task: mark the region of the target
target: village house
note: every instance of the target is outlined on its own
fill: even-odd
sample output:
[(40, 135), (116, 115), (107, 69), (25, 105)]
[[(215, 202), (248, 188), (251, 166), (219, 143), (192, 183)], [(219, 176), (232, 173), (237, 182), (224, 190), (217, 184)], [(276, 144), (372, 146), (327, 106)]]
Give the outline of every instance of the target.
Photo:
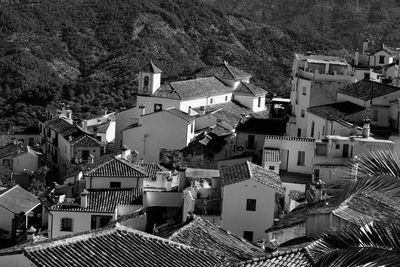
[(115, 142), (116, 120), (115, 113), (109, 113), (108, 114), (106, 110), (103, 115), (99, 117), (86, 120), (82, 120), (81, 125), (82, 130), (91, 133), (101, 142), (106, 144)]
[(34, 147), (41, 144), (40, 132), (38, 126), (36, 125), (37, 126), (23, 127), (17, 127), (13, 126), (8, 129), (7, 132), (0, 132), (0, 146), (4, 146), (10, 143), (19, 142), (26, 145), (29, 145), (30, 147)]
[(41, 226), (40, 216), (41, 214), (41, 204), (36, 196), (17, 185), (16, 185), (11, 188), (0, 188), (0, 235), (1, 245), (17, 244), (26, 240), (27, 231), (32, 225), (38, 230)]
[(349, 136), (357, 131), (361, 131), (361, 128), (356, 125), (366, 117), (366, 108), (353, 103), (349, 101), (345, 101), (324, 105), (315, 106), (307, 109), (307, 138), (311, 138), (320, 139), (327, 135), (334, 135)]
[(140, 109), (142, 114), (138, 121), (122, 131), (123, 137), (123, 144), (130, 148), (138, 152), (145, 162), (159, 162), (160, 148), (173, 149), (181, 149), (187, 146), (194, 137), (195, 125), (195, 120), (192, 116), (176, 108), (169, 108), (156, 112), (145, 114), (145, 107), (141, 105)]
[(249, 162), (238, 164), (232, 166), (221, 168), (222, 204), (222, 227), (252, 242), (265, 238), (265, 225), (273, 225), (274, 218), (278, 217), (282, 210), (284, 192), (280, 178), (276, 173), (267, 170), (259, 166)]
[(15, 143), (11, 143), (0, 148), (0, 174), (4, 174), (8, 172), (12, 172), (14, 174), (18, 174), (27, 172), (29, 173), (37, 171), (41, 165), (41, 153), (35, 151), (30, 147), (21, 143), (13, 144)]
[[(48, 222), (48, 234), (49, 238), (54, 238), (58, 237), (100, 228), (107, 226), (112, 220), (116, 220), (120, 216), (126, 215), (143, 208), (142, 203), (142, 197), (143, 191), (139, 188), (106, 188), (102, 189), (90, 189), (82, 191), (79, 198), (70, 200), (65, 198), (63, 202), (55, 204), (49, 209)], [(137, 229), (144, 230), (146, 225), (146, 217), (137, 217)]]
[(305, 55), (301, 54), (295, 54), (295, 58), (293, 63), (292, 76), (291, 96), (292, 116), (288, 124), (287, 133), (290, 136), (294, 136), (303, 137), (307, 136), (307, 118), (306, 109), (313, 106), (328, 104), (336, 102), (336, 93), (338, 89), (357, 80), (353, 75), (351, 68), (344, 58), (330, 56), (314, 55), (310, 52)]

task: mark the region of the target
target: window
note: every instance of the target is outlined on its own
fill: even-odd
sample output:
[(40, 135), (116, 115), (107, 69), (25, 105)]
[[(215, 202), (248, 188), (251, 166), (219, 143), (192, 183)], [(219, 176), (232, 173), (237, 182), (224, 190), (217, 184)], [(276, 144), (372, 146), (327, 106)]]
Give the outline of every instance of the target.
[(314, 136), (314, 133), (315, 123), (313, 120), (311, 124), (311, 130), (310, 135), (313, 139)]
[(92, 215), (91, 218), (91, 230), (96, 229), (104, 227), (108, 225), (112, 218), (112, 216), (93, 215)]
[(364, 73), (364, 79), (366, 80), (370, 80), (370, 73), (368, 72), (369, 73)]
[(322, 129), (322, 135), (325, 135), (325, 126), (323, 126)]
[(379, 64), (384, 64), (385, 62), (385, 56), (381, 55), (380, 57), (379, 55)]
[(11, 167), (11, 160), (9, 159), (3, 159), (3, 166), (7, 167)]
[(307, 90), (306, 86), (303, 86), (302, 94), (305, 95), (307, 94)]
[(303, 108), (301, 111), (301, 117), (304, 118), (305, 116), (305, 111)]
[(145, 86), (149, 86), (149, 78), (150, 77), (146, 76), (144, 78), (144, 84), (143, 85)]
[(72, 219), (70, 218), (62, 218), (61, 221), (61, 231), (72, 231)]
[(275, 171), (275, 166), (269, 166), (269, 170), (273, 171), (274, 169)]
[(336, 144), (335, 147), (335, 149), (340, 149), (340, 144)]
[(225, 101), (228, 101), (228, 96), (225, 96)]
[(162, 107), (163, 109), (162, 104), (154, 104), (154, 112), (157, 112), (162, 111)]
[(194, 124), (192, 122), (190, 128), (191, 126), (191, 133), (195, 132), (194, 131)]
[(121, 182), (110, 182), (110, 188), (121, 188)]
[(89, 159), (90, 151), (88, 150), (82, 150), (82, 159), (84, 160), (88, 160)]
[(253, 242), (253, 232), (251, 231), (244, 231), (243, 236), (243, 238), (250, 242)]
[(319, 178), (320, 176), (320, 169), (315, 169), (314, 172), (314, 176), (315, 178)]
[(255, 136), (253, 135), (248, 135), (247, 148), (250, 149), (254, 149), (255, 147)]
[(247, 211), (256, 211), (256, 200), (254, 199), (247, 199), (246, 208)]
[(213, 104), (213, 98), (210, 98), (210, 104)]
[(378, 110), (373, 110), (373, 121), (378, 121)]
[(261, 97), (258, 97), (258, 107), (261, 107)]
[(34, 145), (34, 138), (31, 137), (27, 140), (29, 140), (28, 143), (29, 146), (33, 147)]
[(298, 151), (298, 156), (297, 165), (300, 166), (304, 166), (305, 164), (305, 151)]
[(302, 129), (298, 128), (297, 135), (297, 137), (301, 137), (301, 130)]

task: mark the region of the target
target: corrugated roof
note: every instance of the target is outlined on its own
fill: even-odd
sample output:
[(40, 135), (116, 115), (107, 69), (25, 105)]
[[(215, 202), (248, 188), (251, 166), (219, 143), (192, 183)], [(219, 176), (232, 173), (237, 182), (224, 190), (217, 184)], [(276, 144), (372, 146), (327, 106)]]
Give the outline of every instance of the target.
[(279, 175), (271, 171), (269, 171), (260, 166), (259, 166), (248, 161), (240, 163), (230, 166), (223, 167), (220, 169), (221, 183), (222, 186), (226, 186), (251, 179), (267, 186), (280, 193), (284, 193)]
[(306, 253), (303, 249), (290, 249), (292, 250), (278, 251), (274, 252), (269, 256), (257, 258), (250, 260), (245, 261), (238, 264), (233, 264), (234, 266), (247, 267), (259, 267), (263, 266), (278, 267), (309, 267), (313, 266), (312, 262)]
[(14, 214), (18, 214), (22, 212), (25, 213), (29, 212), (37, 206), (41, 204), (37, 196), (27, 191), (18, 185), (15, 186), (7, 190), (1, 192), (0, 197), (0, 206), (14, 213)]
[(266, 91), (260, 87), (257, 86), (246, 82), (241, 81), (236, 89), (235, 88), (234, 94), (250, 96), (261, 96), (266, 94), (268, 92)]
[(311, 113), (326, 119), (333, 120), (337, 118), (342, 118), (355, 113), (365, 110), (365, 107), (360, 106), (349, 101), (344, 101), (346, 102), (341, 102), (324, 105), (311, 107), (306, 110)]
[(123, 159), (115, 157), (109, 158), (90, 165), (86, 166), (84, 172), (84, 176), (119, 177), (127, 177), (131, 178), (135, 177), (139, 178), (143, 177), (147, 177), (147, 174), (145, 170), (139, 166), (133, 164)]
[(24, 248), (26, 257), (38, 266), (54, 267), (65, 266), (90, 266), (97, 267), (102, 266), (106, 267), (113, 266), (138, 266), (142, 267), (165, 266), (177, 267), (182, 266), (219, 266), (225, 263), (225, 259), (221, 256), (215, 253), (198, 249), (125, 227), (120, 226), (112, 229), (104, 229), (74, 236), (60, 239)]
[(337, 91), (339, 93), (347, 95), (366, 101), (385, 95), (395, 92), (400, 90), (400, 87), (390, 85), (372, 81), (364, 79), (355, 83), (352, 83)]
[(209, 222), (197, 216), (191, 222), (185, 225), (173, 233), (168, 239), (180, 243), (194, 247), (199, 249), (212, 251), (231, 259), (243, 261), (251, 258), (260, 257), (265, 255), (264, 251), (260, 248), (252, 244), (246, 240)]
[(143, 204), (142, 201), (142, 196), (143, 192), (141, 188), (109, 188), (105, 189), (89, 189), (88, 200), (88, 204), (87, 208), (82, 208), (80, 205), (80, 198), (78, 203), (71, 203), (69, 204), (65, 203), (54, 205), (49, 209), (56, 211), (81, 212), (104, 212), (106, 213), (115, 212), (116, 207), (119, 205), (135, 205), (139, 207)]

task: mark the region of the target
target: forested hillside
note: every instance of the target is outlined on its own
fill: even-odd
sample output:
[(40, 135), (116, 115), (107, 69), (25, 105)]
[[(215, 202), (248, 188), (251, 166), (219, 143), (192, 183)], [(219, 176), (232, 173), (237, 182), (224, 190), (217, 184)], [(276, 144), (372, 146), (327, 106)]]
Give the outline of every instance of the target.
[[(253, 74), (254, 82), (271, 92), (287, 93), (289, 89), (290, 70), (294, 52), (304, 52), (309, 50), (319, 53), (349, 55), (357, 44), (361, 44), (363, 37), (379, 37), (374, 40), (387, 40), (389, 45), (396, 42), (400, 35), (391, 36), (390, 29), (398, 28), (400, 16), (393, 14), (399, 7), (398, 1), (365, 1), (357, 14), (352, 11), (356, 1), (350, 1), (244, 0), (203, 1), (171, 0), (62, 0), (3, 0), (0, 5), (0, 128), (7, 128), (9, 124), (26, 125), (32, 123), (35, 116), (49, 101), (60, 100), (69, 104), (78, 119), (101, 113), (103, 109), (114, 110), (135, 104), (136, 80), (138, 69), (151, 59), (163, 70), (163, 81), (190, 78), (198, 70), (208, 65), (220, 64), (224, 60)], [(391, 2), (391, 8), (367, 9), (367, 3)], [(334, 7), (328, 6), (325, 12), (316, 12), (330, 2), (335, 3)], [(383, 25), (389, 29), (383, 31)]]

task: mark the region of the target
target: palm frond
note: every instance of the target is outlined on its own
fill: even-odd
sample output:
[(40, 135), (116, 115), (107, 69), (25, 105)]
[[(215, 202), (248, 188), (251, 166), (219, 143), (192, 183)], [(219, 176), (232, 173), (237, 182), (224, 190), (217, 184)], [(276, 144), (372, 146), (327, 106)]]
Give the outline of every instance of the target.
[(371, 152), (367, 154), (363, 154), (357, 157), (351, 164), (351, 168), (358, 168), (358, 175), (362, 175), (377, 176), (382, 175), (395, 177), (400, 179), (400, 160), (397, 154), (392, 152), (389, 150), (376, 150)]
[(316, 266), (400, 266), (400, 226), (393, 224), (387, 225), (379, 224), (374, 221), (363, 226), (350, 225), (342, 231), (334, 233), (333, 232), (321, 235), (318, 240), (306, 247), (307, 252), (316, 263)]

